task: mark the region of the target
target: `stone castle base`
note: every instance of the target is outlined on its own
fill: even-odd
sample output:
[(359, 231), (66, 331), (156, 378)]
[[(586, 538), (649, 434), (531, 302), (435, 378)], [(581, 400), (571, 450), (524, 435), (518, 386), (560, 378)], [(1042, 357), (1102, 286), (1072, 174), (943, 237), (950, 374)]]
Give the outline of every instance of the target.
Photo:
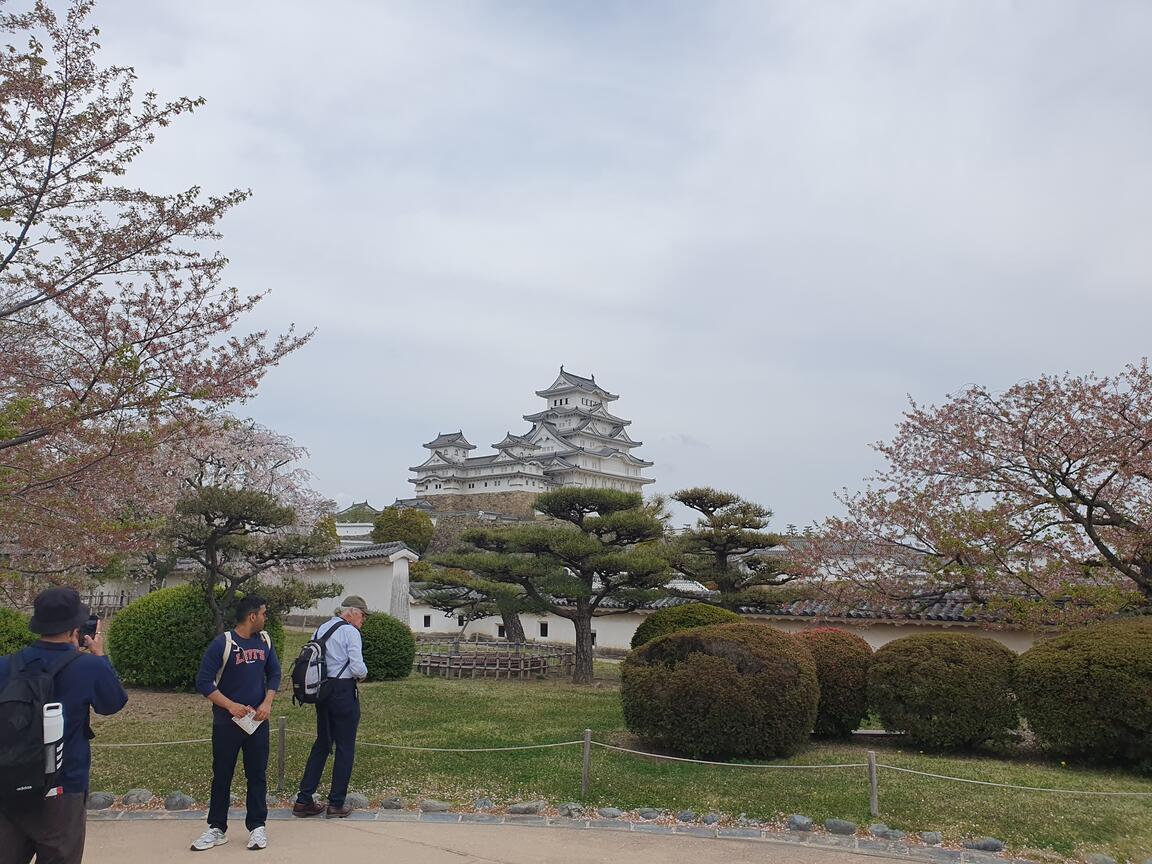
[(539, 493), (523, 492), (492, 492), (471, 494), (452, 494), (416, 496), (422, 501), (432, 506), (437, 513), (461, 513), (483, 511), (489, 513), (497, 513), (529, 518), (534, 515), (534, 504)]

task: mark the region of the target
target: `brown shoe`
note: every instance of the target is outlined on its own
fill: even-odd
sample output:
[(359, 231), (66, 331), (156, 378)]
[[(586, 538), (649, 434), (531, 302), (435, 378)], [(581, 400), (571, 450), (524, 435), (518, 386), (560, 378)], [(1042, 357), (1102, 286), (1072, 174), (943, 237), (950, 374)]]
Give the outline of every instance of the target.
[(292, 810), (293, 816), (301, 818), (320, 815), (325, 812), (325, 805), (314, 801), (309, 803), (295, 803)]
[(352, 812), (353, 808), (349, 805), (346, 804), (338, 807), (330, 805), (327, 807), (326, 818), (342, 818), (346, 817)]

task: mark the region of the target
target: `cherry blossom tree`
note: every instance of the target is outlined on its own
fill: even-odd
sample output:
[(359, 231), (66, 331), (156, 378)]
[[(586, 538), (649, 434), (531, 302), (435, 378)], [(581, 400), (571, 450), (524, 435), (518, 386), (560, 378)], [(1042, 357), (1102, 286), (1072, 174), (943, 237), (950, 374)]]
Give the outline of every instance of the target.
[(239, 595), (254, 590), (272, 574), (285, 577), (269, 584), (271, 594), (288, 597), (281, 606), (310, 605), (312, 600), (335, 595), (341, 587), (330, 583), (311, 585), (294, 578), (294, 568), (303, 561), (332, 552), (338, 545), (328, 522), (335, 505), (309, 488), (310, 474), (298, 465), (307, 453), (289, 438), (252, 421), (224, 416), (213, 418), (208, 429), (182, 446), (171, 479), (182, 492), (170, 498), (176, 502), (162, 534), (177, 556), (195, 561), (201, 568), (196, 578), (204, 588), (206, 601), (214, 613), (218, 632), (222, 631)]
[(132, 163), (160, 130), (203, 103), (190, 97), (163, 103), (151, 92), (138, 97), (132, 68), (99, 64), (92, 0), (73, 0), (61, 16), (39, 0), (27, 12), (0, 12), (0, 356), (0, 536), (11, 579), (48, 572), (58, 576), (105, 553), (130, 549), (138, 536), (131, 514), (153, 471), (152, 455), (160, 445), (182, 435), (190, 417), (252, 396), (265, 371), (309, 339), (290, 330), (281, 336), (235, 329), (264, 295), (243, 293), (221, 281), (227, 258), (213, 250), (220, 218), (249, 194), (239, 190), (211, 197), (195, 186), (173, 193), (146, 192), (125, 181)]
[(894, 603), (913, 609), (958, 594), (980, 614), (1002, 621), (1037, 621), (1067, 624), (1152, 605), (1152, 374), (1146, 359), (1112, 376), (1056, 374), (1017, 384), (1000, 393), (975, 385), (938, 406), (911, 405), (891, 442), (875, 445), (888, 462), (867, 491), (842, 496), (849, 515), (828, 520), (803, 552), (809, 572), (823, 575), (825, 588), (860, 602)]

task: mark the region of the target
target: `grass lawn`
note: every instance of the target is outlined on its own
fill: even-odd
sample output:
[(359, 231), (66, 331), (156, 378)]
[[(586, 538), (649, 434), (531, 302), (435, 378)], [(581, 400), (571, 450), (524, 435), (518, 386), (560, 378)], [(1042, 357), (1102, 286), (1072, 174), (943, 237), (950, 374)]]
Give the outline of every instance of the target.
[[(589, 727), (598, 741), (635, 746), (625, 731), (613, 675), (618, 676), (618, 664), (597, 663), (600, 686), (580, 687), (566, 683), (412, 678), (363, 686), (360, 740), (352, 787), (374, 800), (397, 793), (411, 799), (433, 796), (468, 806), (480, 794), (502, 801), (543, 798), (555, 803), (580, 800), (580, 747), (521, 752), (454, 754), (395, 751), (362, 745), (368, 741), (427, 747), (475, 748), (578, 740)], [(1015, 850), (1052, 850), (1069, 856), (1095, 850), (1138, 862), (1152, 856), (1152, 799), (1085, 798), (994, 789), (881, 771), (881, 820), (906, 831), (941, 830), (950, 841), (977, 834), (1003, 838)], [(662, 763), (594, 748), (589, 803), (627, 808), (646, 806), (739, 814), (766, 820), (801, 812), (818, 820), (836, 816), (868, 824), (868, 789), (865, 769), (775, 771)], [(867, 744), (818, 744), (787, 762), (804, 765), (863, 761), (867, 746), (877, 750), (881, 762), (936, 773), (1019, 785), (1152, 792), (1152, 778), (1038, 761), (924, 755), (883, 739)], [(96, 749), (91, 788), (119, 793), (140, 785), (161, 794), (180, 789), (205, 802), (210, 780), (210, 745), (193, 744), (159, 748)], [(93, 721), (99, 744), (204, 738), (210, 733), (208, 702), (195, 695), (133, 691), (128, 707), (118, 715)], [(273, 712), (288, 717), (287, 785), (291, 791), (298, 780), (312, 739), (313, 709), (293, 706), (285, 692)], [(269, 785), (276, 784), (275, 743)]]

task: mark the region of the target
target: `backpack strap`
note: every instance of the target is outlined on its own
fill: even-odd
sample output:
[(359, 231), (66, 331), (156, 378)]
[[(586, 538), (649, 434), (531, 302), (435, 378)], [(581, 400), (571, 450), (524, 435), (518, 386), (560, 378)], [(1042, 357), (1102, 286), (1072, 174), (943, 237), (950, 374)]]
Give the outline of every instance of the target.
[[(9, 674), (11, 678), (15, 678), (22, 674), (31, 663), (24, 653), (24, 648), (10, 655), (10, 670)], [(69, 653), (67, 657), (51, 670), (50, 674), (53, 679), (66, 667), (77, 660), (81, 656), (81, 652), (77, 650)]]
[(272, 644), (270, 636), (267, 631), (263, 630), (258, 633), (268, 649), (272, 648)]
[(227, 665), (232, 652), (236, 646), (231, 634), (231, 629), (224, 633), (225, 642), (221, 664), (220, 668), (215, 677), (215, 682), (218, 686), (220, 680)]
[(333, 634), (341, 627), (346, 625), (351, 626), (350, 623), (341, 619), (327, 631), (325, 633), (322, 637), (316, 638), (314, 636), (314, 641), (323, 646)]

